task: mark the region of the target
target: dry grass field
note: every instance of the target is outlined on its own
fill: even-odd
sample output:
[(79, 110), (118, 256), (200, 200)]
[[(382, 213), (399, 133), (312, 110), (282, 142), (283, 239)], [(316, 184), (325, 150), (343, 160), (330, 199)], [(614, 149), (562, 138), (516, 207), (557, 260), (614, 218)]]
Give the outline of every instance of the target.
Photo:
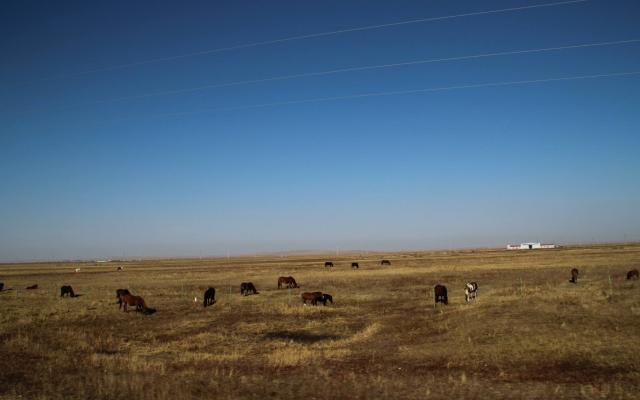
[[(532, 399), (570, 398), (603, 399), (640, 397), (640, 281), (626, 281), (626, 271), (640, 266), (640, 243), (526, 251), (480, 250), (321, 256), (260, 257), (129, 261), (105, 263), (53, 263), (0, 265), (0, 280), (6, 287), (0, 294), (0, 399), (126, 399), (273, 398), (349, 399), (380, 398), (425, 399), (433, 398), (480, 399), (503, 398)], [(114, 297), (117, 288), (126, 288), (144, 297), (148, 305), (157, 309), (155, 315), (119, 311)], [(324, 307), (302, 306), (300, 292), (318, 290), (333, 294), (335, 303)], [(439, 282), (449, 288), (449, 306), (434, 306), (432, 287)], [(478, 300), (465, 305), (463, 291), (466, 280), (479, 282)], [(277, 290), (277, 277), (293, 275), (302, 288)], [(202, 308), (202, 292), (209, 286), (217, 288), (216, 305)], [(260, 294), (244, 297), (239, 294), (239, 283), (252, 280)], [(81, 297), (59, 298), (59, 287), (69, 283)], [(581, 270), (578, 285), (569, 284), (570, 268), (576, 266)], [(332, 271), (322, 266), (327, 258), (337, 265)], [(382, 257), (392, 260), (390, 268), (378, 265)], [(360, 270), (349, 268), (352, 260), (360, 261)], [(26, 286), (38, 283), (39, 290), (25, 290)], [(116, 266), (124, 266), (124, 272), (116, 272)]]

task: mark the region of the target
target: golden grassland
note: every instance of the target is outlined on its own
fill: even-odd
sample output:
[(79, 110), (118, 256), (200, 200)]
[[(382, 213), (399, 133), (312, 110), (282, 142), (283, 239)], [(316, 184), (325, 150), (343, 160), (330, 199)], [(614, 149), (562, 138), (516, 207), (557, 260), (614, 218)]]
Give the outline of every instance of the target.
[[(9, 289), (0, 293), (0, 398), (130, 399), (261, 398), (359, 399), (364, 398), (529, 398), (640, 398), (640, 281), (626, 281), (626, 271), (640, 266), (640, 244), (565, 247), (560, 249), (525, 251), (477, 250), (345, 255), (156, 260), (103, 263), (41, 263), (0, 265), (0, 280)], [(115, 289), (128, 288), (158, 311), (153, 315), (120, 311), (115, 303)], [(318, 290), (334, 295), (335, 304), (324, 307), (302, 306), (300, 292)], [(434, 306), (432, 287), (439, 282), (449, 288), (449, 306)], [(478, 281), (478, 299), (469, 305), (464, 303), (464, 282)], [(302, 288), (277, 290), (277, 277), (293, 275)], [(202, 308), (202, 293), (209, 285), (216, 288), (216, 305)], [(239, 294), (239, 283), (252, 280), (260, 294), (244, 297)], [(81, 297), (60, 299), (59, 287), (69, 283)], [(569, 283), (571, 267), (581, 270), (577, 286)], [(332, 271), (322, 266), (327, 258), (337, 265)], [(392, 260), (391, 268), (378, 265), (382, 257)], [(360, 270), (350, 269), (351, 260), (360, 262)], [(27, 291), (24, 287), (37, 283), (40, 289)]]

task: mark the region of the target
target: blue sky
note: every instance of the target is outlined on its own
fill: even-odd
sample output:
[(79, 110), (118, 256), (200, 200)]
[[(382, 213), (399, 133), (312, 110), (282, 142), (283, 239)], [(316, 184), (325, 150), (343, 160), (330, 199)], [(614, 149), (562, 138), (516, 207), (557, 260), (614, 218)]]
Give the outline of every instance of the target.
[(419, 249), (501, 245), (519, 241), (570, 242), (640, 240), (640, 156), (640, 75), (455, 90), (258, 107), (253, 105), (368, 93), (640, 71), (640, 42), (389, 68), (224, 87), (178, 94), (132, 97), (194, 87), (361, 66), (625, 40), (640, 39), (640, 2), (599, 0), (358, 31), (123, 67), (119, 66), (206, 50), (327, 31), (546, 3), (526, 0), (434, 1), (212, 2), (64, 2), (7, 1), (0, 12), (0, 217), (0, 260), (153, 256), (194, 256), (304, 249)]

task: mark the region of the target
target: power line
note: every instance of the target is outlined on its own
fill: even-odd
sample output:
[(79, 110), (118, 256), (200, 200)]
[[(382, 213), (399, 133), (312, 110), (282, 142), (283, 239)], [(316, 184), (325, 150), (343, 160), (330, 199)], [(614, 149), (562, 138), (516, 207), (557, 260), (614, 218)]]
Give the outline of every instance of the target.
[(145, 60), (78, 72), (55, 77), (42, 79), (43, 80), (57, 80), (69, 77), (128, 68), (149, 64), (162, 62), (186, 58), (213, 54), (230, 51), (306, 39), (330, 36), (354, 32), (371, 30), (412, 24), (432, 22), (474, 16), (502, 13), (574, 4), (586, 2), (590, 0), (571, 0), (557, 2), (482, 11), (436, 17), (423, 18), (391, 23), (364, 26), (288, 37), (277, 39), (268, 40), (212, 49), (208, 49), (189, 53)]
[(610, 77), (614, 77), (640, 75), (640, 70), (631, 71), (586, 75), (528, 80), (494, 82), (475, 84), (405, 90), (379, 92), (372, 92), (350, 95), (325, 97), (266, 103), (243, 106), (214, 108), (196, 111), (189, 111), (151, 115), (152, 118), (191, 115), (215, 112), (245, 110), (259, 108), (271, 107), (342, 100), (400, 95), (417, 94), (455, 90), (511, 86), (542, 83), (594, 79)]
[(341, 73), (390, 68), (435, 63), (485, 58), (512, 55), (557, 51), (573, 49), (608, 46), (624, 44), (639, 43), (640, 39), (630, 39), (617, 41), (601, 42), (542, 48), (477, 54), (443, 58), (416, 60), (404, 62), (361, 66), (336, 69), (271, 77), (267, 78), (229, 82), (216, 84), (209, 84), (200, 86), (149, 93), (96, 101), (92, 104), (113, 102), (188, 93), (211, 89), (286, 80), (299, 78), (323, 76)]

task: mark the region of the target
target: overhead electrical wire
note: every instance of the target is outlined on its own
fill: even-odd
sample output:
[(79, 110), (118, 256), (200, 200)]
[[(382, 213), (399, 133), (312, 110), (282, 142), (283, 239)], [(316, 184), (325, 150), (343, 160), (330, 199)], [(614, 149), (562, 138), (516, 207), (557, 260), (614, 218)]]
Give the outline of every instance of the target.
[(230, 51), (293, 41), (337, 35), (348, 33), (378, 29), (412, 24), (432, 22), (467, 17), (520, 11), (541, 8), (554, 7), (588, 2), (590, 0), (569, 0), (556, 2), (481, 11), (457, 14), (435, 17), (430, 17), (390, 23), (363, 26), (315, 33), (254, 42), (224, 47), (210, 49), (164, 57), (154, 58), (82, 71), (42, 79), (39, 81), (45, 81), (58, 80), (76, 76), (122, 69), (192, 57), (208, 55)]
[(273, 77), (204, 85), (186, 88), (155, 92), (145, 94), (135, 95), (95, 101), (91, 104), (115, 102), (119, 101), (132, 100), (187, 93), (226, 87), (246, 85), (301, 78), (323, 76), (351, 72), (401, 67), (425, 64), (486, 58), (513, 55), (548, 52), (584, 48), (611, 46), (616, 45), (638, 43), (640, 39), (625, 40), (601, 42), (542, 48), (485, 53), (441, 58), (416, 60), (404, 62), (359, 66), (312, 72), (277, 76)]
[(158, 114), (147, 116), (152, 118), (191, 115), (216, 112), (232, 111), (300, 104), (324, 102), (365, 98), (430, 93), (434, 92), (495, 87), (500, 87), (555, 82), (595, 79), (611, 77), (620, 77), (640, 75), (640, 70), (626, 71), (598, 74), (548, 78), (525, 80), (493, 82), (439, 87), (377, 92), (371, 92), (349, 95), (311, 98), (296, 100), (265, 103), (242, 106), (224, 107), (206, 109), (200, 110)]

